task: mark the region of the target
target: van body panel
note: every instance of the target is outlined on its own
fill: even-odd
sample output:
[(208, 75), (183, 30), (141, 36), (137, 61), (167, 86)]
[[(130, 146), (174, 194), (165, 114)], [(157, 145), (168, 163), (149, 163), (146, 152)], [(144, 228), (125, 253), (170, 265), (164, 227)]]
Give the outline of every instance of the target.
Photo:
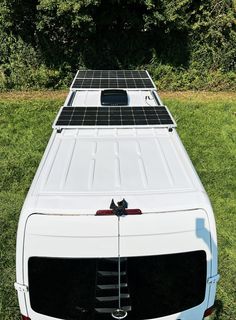
[(28, 210), (22, 211), (22, 215), (27, 215), (37, 212), (49, 214), (65, 214), (94, 215), (97, 210), (108, 209), (112, 199), (116, 202), (125, 197), (129, 204), (129, 208), (139, 208), (146, 212), (156, 212), (158, 202), (158, 211), (179, 211), (206, 207), (209, 201), (204, 189), (180, 140), (176, 131), (170, 132), (165, 128), (159, 129), (143, 129), (76, 129), (64, 130), (60, 133), (53, 132), (26, 199), (25, 206)]
[[(146, 320), (202, 320), (205, 309), (204, 308), (205, 306), (203, 302), (202, 304), (196, 307), (183, 312), (163, 317), (148, 319), (143, 319)], [(31, 320), (63, 320), (60, 318), (52, 317), (40, 314), (36, 312), (35, 312), (31, 309), (29, 313), (30, 315)]]
[[(127, 194), (126, 197), (124, 192), (112, 192), (112, 191), (105, 194), (88, 196), (88, 195), (80, 195), (72, 194), (68, 195), (64, 194), (60, 195), (53, 194), (45, 196), (44, 194), (37, 197), (32, 197), (29, 201), (34, 201), (34, 203), (31, 207), (31, 213), (37, 212), (55, 215), (55, 214), (70, 215), (95, 215), (97, 210), (108, 210), (112, 199), (117, 202), (124, 198), (128, 201), (129, 208), (133, 209), (137, 208), (147, 213), (155, 213), (157, 210), (157, 202), (158, 204), (158, 211), (163, 212), (188, 210), (202, 208), (206, 208), (206, 194), (202, 192), (184, 192), (162, 193), (151, 192), (133, 193)], [(26, 214), (29, 215), (28, 211)]]
[(111, 216), (98, 220), (94, 217), (90, 216), (85, 217), (85, 216), (76, 217), (72, 216), (57, 216), (34, 214), (33, 213), (28, 220), (25, 233), (25, 263), (27, 264), (28, 257), (33, 256), (72, 257), (82, 256), (81, 257), (115, 256), (118, 254), (117, 241), (118, 226), (116, 217)]
[[(209, 233), (209, 226), (206, 212), (203, 210), (197, 209), (195, 210), (178, 211), (168, 212), (160, 212), (145, 214), (145, 216), (141, 215), (127, 215), (120, 218), (121, 225), (120, 232), (121, 236), (126, 236), (158, 234), (180, 233), (188, 231), (195, 231), (197, 235), (197, 230), (201, 230), (205, 226)], [(202, 221), (201, 225), (199, 221)]]
[(121, 131), (113, 129), (100, 129), (96, 130), (78, 129), (71, 132), (63, 132), (54, 136), (51, 152), (46, 157), (43, 166), (43, 170), (39, 177), (34, 194), (60, 194), (64, 193), (69, 194), (89, 194), (114, 191), (139, 192), (144, 191), (148, 192), (155, 191), (163, 192), (184, 191), (196, 190), (196, 182), (191, 178), (192, 173), (188, 166), (182, 164), (182, 154), (180, 149), (179, 142), (176, 138), (176, 133), (170, 134), (167, 129), (124, 129)]
[(19, 304), (20, 309), (20, 313), (23, 315), (28, 315), (28, 311), (27, 307), (28, 303), (26, 301), (26, 294), (23, 292), (17, 291), (17, 296)]
[[(117, 255), (118, 228), (118, 220), (116, 216), (72, 216), (56, 215), (34, 214), (29, 217), (27, 222), (25, 234), (25, 253), (28, 256), (34, 255), (61, 256), (98, 257), (103, 255), (109, 257)], [(191, 248), (183, 251), (190, 251), (192, 247), (198, 249), (200, 248), (209, 253), (209, 260), (211, 260), (211, 239), (209, 225), (206, 213), (202, 210), (193, 210), (181, 212), (144, 213), (141, 215), (124, 216), (120, 218), (121, 255), (124, 256), (142, 255), (140, 251), (143, 246), (147, 255), (160, 253), (177, 252), (183, 248)], [(70, 248), (70, 242), (77, 241), (81, 244), (77, 247), (76, 245)], [(100, 240), (103, 245), (99, 253), (99, 245)], [(192, 241), (184, 241), (185, 237), (190, 239)], [(152, 243), (152, 245), (147, 245), (146, 241)], [(53, 244), (61, 242), (63, 243), (59, 245)], [(177, 239), (179, 239), (180, 243), (178, 246)], [(161, 239), (160, 246), (158, 239)], [(97, 244), (95, 248), (93, 242)], [(129, 244), (133, 242), (137, 245)]]

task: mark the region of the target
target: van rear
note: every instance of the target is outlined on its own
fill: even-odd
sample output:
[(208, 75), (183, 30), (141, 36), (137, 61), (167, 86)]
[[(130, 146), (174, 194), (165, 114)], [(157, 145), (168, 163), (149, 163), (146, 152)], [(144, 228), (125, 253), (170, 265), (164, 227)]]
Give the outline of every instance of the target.
[[(82, 71), (77, 74), (65, 103), (54, 123), (53, 132), (26, 199), (20, 217), (17, 236), (16, 283), (20, 308), (24, 320), (109, 320), (113, 319), (144, 320), (156, 319), (165, 320), (201, 320), (211, 313), (214, 302), (217, 282), (217, 250), (215, 220), (209, 200), (205, 191), (175, 129), (176, 124), (168, 110), (161, 102), (150, 77), (146, 71), (93, 71)], [(92, 79), (83, 80), (87, 75), (107, 77), (108, 74), (117, 77), (116, 85), (126, 84), (126, 90), (107, 90), (101, 99), (101, 88), (75, 89), (79, 83), (86, 84)], [(97, 80), (90, 85), (97, 86)]]
[(25, 293), (25, 300), (29, 318), (37, 320), (50, 319), (111, 319), (112, 311), (118, 307), (118, 254), (121, 258), (120, 272), (121, 278), (121, 305), (123, 309), (128, 311), (127, 319), (141, 320), (145, 319), (186, 320), (202, 319), (208, 307), (211, 296), (215, 294), (215, 287), (212, 283), (212, 269), (214, 265), (212, 254), (214, 250), (207, 213), (203, 210), (193, 210), (178, 212), (144, 213), (137, 215), (128, 215), (121, 217), (119, 222), (117, 216), (75, 216), (36, 214), (30, 215), (26, 223), (24, 246), (24, 278), (25, 284), (28, 289)]

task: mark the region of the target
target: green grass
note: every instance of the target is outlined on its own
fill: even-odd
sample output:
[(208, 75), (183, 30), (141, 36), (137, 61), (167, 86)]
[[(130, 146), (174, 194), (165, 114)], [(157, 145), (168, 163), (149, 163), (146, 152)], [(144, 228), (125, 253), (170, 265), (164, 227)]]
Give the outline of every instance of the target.
[[(236, 268), (236, 222), (235, 218), (236, 210), (236, 95), (231, 93), (196, 93), (192, 92), (182, 93), (162, 93), (162, 98), (169, 107), (178, 123), (178, 131), (207, 191), (212, 202), (216, 218), (218, 235), (220, 280), (217, 293), (217, 311), (213, 320), (236, 320), (235, 290), (236, 286), (235, 280)], [(0, 246), (0, 320), (14, 320), (19, 319), (19, 314), (16, 295), (13, 285), (15, 278), (15, 242), (17, 223), (21, 207), (46, 145), (51, 132), (51, 124), (65, 96), (65, 92), (9, 93), (0, 94)]]

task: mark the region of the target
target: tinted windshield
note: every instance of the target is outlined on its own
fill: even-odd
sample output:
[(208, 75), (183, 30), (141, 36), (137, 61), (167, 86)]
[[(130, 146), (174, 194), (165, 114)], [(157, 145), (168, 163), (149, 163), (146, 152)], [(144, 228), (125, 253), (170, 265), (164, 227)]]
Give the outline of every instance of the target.
[[(29, 284), (30, 300), (32, 309), (39, 313), (63, 319), (79, 319), (83, 320), (112, 319), (111, 312), (118, 307), (118, 291), (117, 258), (103, 259), (71, 259), (53, 258), (31, 257), (29, 261)], [(206, 279), (206, 255), (204, 251), (194, 251), (194, 252), (142, 257), (130, 257), (121, 259), (121, 305), (128, 313), (127, 319), (140, 320), (160, 317), (186, 310), (199, 304), (204, 300)]]

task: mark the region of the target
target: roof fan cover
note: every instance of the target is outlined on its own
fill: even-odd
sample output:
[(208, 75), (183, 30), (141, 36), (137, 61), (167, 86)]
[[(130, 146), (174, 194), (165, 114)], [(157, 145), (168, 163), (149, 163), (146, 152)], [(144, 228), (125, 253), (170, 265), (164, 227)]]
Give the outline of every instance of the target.
[(128, 98), (126, 90), (103, 90), (101, 93), (101, 105), (104, 106), (119, 106), (128, 105)]

